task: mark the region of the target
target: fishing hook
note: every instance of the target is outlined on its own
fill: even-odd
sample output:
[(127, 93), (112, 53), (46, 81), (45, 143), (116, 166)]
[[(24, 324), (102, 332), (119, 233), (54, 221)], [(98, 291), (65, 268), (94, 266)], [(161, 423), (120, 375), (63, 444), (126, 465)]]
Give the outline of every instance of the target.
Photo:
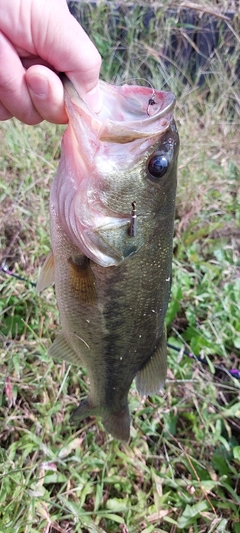
[(129, 234), (131, 237), (135, 237), (136, 235), (137, 227), (137, 223), (136, 206), (136, 201), (132, 202), (132, 207), (131, 218), (130, 225)]
[(155, 97), (155, 91), (152, 87), (152, 95), (149, 100), (148, 103), (147, 111), (147, 115), (150, 116), (150, 107), (155, 104), (156, 104)]
[(136, 82), (139, 80), (142, 80), (149, 84), (152, 90), (152, 94), (148, 101), (147, 111), (147, 115), (150, 116), (150, 107), (155, 104), (156, 104), (155, 97), (155, 91), (150, 81), (149, 82), (146, 78), (140, 77), (133, 78), (128, 78), (126, 81), (126, 83), (133, 81)]

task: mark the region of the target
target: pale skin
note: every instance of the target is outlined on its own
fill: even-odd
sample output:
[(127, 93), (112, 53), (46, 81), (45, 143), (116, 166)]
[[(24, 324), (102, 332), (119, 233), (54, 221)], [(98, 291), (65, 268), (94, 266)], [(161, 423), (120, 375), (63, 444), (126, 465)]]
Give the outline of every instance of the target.
[(67, 117), (64, 106), (64, 97), (63, 86), (57, 74), (61, 72), (65, 72), (76, 88), (81, 96), (95, 112), (99, 112), (101, 108), (101, 98), (98, 85), (101, 62), (100, 56), (92, 42), (76, 20), (69, 13), (66, 0), (0, 0), (0, 120), (6, 120), (15, 117), (24, 123), (31, 125), (39, 123), (43, 120), (55, 123), (67, 123)]

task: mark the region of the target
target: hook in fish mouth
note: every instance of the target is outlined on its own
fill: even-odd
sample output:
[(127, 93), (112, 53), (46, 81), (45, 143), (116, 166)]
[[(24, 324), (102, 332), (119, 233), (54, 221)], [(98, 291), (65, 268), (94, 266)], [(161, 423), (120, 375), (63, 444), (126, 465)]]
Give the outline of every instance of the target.
[(133, 78), (128, 78), (125, 80), (125, 84), (126, 83), (133, 81), (134, 81), (135, 85), (139, 80), (141, 80), (148, 84), (152, 90), (152, 94), (148, 101), (147, 111), (146, 111), (148, 116), (152, 115), (151, 114), (151, 106), (155, 105), (156, 104), (155, 97), (155, 90), (152, 85), (150, 81), (145, 78), (139, 77), (131, 77)]
[(149, 98), (147, 110), (147, 115), (150, 116), (151, 114), (150, 109), (151, 111), (151, 106), (155, 105), (156, 104), (155, 97), (155, 91), (153, 88), (152, 96)]

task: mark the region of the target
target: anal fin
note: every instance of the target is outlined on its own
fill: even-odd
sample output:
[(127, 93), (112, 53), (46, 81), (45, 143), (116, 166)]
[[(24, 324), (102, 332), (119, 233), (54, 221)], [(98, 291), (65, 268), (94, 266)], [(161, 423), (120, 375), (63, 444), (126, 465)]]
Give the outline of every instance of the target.
[(46, 258), (41, 270), (37, 283), (37, 287), (36, 288), (37, 292), (40, 292), (49, 286), (54, 283), (55, 279), (54, 278), (54, 257), (52, 251), (51, 251)]
[(98, 416), (100, 415), (102, 411), (101, 407), (96, 406), (92, 401), (90, 396), (88, 396), (85, 400), (81, 401), (80, 405), (78, 407), (72, 414), (70, 418), (70, 423), (75, 425), (78, 426), (79, 422), (80, 422), (84, 419), (90, 416)]
[(163, 389), (166, 377), (167, 367), (167, 350), (166, 345), (165, 334), (163, 333), (161, 338), (158, 343), (154, 352), (150, 357), (142, 369), (137, 373), (136, 378), (136, 386), (139, 394), (143, 396), (147, 396), (158, 392)]
[(48, 351), (48, 355), (55, 359), (59, 359), (64, 360), (67, 362), (78, 366), (82, 364), (81, 357), (76, 353), (74, 351), (68, 343), (63, 333), (60, 333), (56, 338), (53, 343), (50, 347)]

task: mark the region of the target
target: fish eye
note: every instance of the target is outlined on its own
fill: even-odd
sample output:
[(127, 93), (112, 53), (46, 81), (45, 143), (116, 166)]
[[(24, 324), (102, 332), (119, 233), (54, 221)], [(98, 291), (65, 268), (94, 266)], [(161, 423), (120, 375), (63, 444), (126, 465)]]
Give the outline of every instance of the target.
[(166, 156), (156, 152), (156, 153), (152, 155), (147, 164), (147, 171), (148, 175), (150, 178), (154, 178), (156, 180), (162, 178), (166, 173), (168, 169), (169, 165), (169, 161), (167, 157)]

